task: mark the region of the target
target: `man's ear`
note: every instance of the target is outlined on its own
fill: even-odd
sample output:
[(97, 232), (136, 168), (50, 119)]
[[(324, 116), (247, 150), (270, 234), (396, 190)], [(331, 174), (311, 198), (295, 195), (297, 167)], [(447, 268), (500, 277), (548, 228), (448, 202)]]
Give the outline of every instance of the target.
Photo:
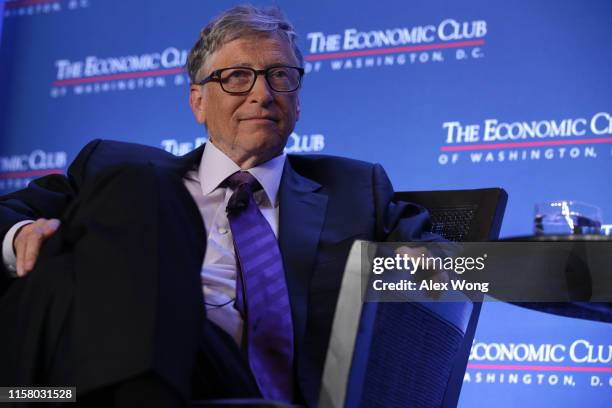
[(190, 85), (189, 98), (189, 103), (192, 111), (198, 123), (206, 125), (206, 113), (203, 89), (202, 85), (194, 85)]

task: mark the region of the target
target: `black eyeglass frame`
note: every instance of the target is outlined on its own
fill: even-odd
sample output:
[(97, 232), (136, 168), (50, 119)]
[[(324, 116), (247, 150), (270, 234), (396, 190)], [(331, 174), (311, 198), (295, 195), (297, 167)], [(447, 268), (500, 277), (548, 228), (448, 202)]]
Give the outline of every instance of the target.
[[(249, 67), (239, 67), (230, 67), (219, 69), (214, 71), (207, 77), (196, 83), (198, 85), (204, 85), (210, 82), (218, 82), (224, 92), (234, 95), (241, 95), (249, 93), (253, 88), (259, 75), (263, 75), (269, 87), (274, 91), (280, 93), (287, 93), (294, 92), (300, 88), (303, 76), (305, 72), (304, 68), (292, 66), (274, 66), (259, 70)], [(254, 73), (254, 78), (249, 89), (241, 92), (229, 91), (224, 88), (221, 79), (221, 74), (226, 70), (243, 69), (248, 70)], [(294, 90), (278, 90), (271, 84), (267, 74), (271, 70), (280, 68), (289, 68), (296, 69), (299, 73), (298, 83)]]

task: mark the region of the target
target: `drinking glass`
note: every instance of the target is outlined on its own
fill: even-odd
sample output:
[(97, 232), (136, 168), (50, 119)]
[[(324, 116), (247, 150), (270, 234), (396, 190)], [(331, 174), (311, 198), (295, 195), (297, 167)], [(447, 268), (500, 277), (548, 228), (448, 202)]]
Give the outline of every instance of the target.
[(602, 214), (600, 207), (577, 201), (567, 200), (558, 200), (536, 204), (534, 222), (534, 231), (535, 235), (572, 235), (601, 234)]

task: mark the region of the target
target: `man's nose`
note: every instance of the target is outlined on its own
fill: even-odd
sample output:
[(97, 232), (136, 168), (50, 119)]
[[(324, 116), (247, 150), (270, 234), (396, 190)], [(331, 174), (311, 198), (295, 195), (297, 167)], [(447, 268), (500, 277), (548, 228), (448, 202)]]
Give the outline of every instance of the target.
[(264, 75), (260, 75), (262, 74), (256, 76), (254, 85), (249, 94), (250, 101), (254, 103), (269, 104), (273, 99), (273, 91), (270, 87)]

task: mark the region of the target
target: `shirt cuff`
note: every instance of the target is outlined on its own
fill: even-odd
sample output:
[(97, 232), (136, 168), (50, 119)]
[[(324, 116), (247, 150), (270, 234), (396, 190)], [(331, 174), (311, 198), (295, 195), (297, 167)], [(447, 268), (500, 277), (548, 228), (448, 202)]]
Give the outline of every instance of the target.
[(16, 270), (16, 257), (13, 246), (13, 241), (16, 233), (22, 226), (35, 222), (32, 220), (24, 220), (13, 225), (6, 234), (3, 241), (2, 246), (2, 252), (3, 262), (5, 267), (8, 272), (8, 277), (18, 277)]

